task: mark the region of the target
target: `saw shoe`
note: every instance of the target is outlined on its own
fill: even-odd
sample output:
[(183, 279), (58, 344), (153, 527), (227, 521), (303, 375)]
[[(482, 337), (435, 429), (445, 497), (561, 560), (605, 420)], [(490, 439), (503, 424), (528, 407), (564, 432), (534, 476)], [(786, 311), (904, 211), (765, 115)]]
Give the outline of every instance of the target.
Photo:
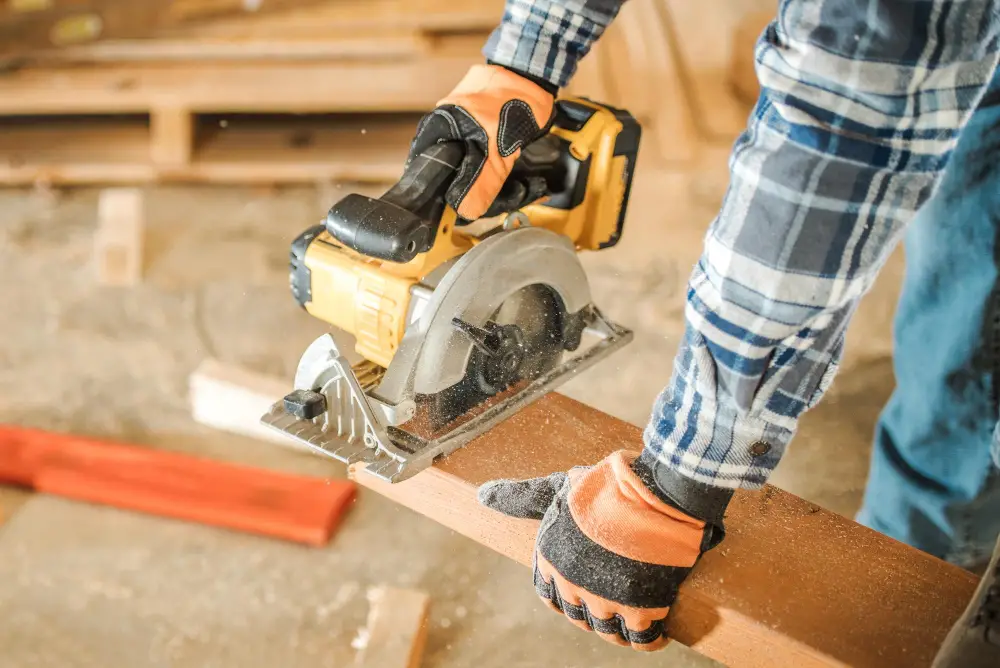
[(998, 539), (992, 558), (972, 599), (962, 616), (952, 628), (933, 663), (931, 668), (1000, 668), (1000, 539)]
[(546, 133), (554, 114), (555, 92), (504, 67), (493, 65), (477, 65), (472, 67), (455, 89), (438, 103), (437, 107), (420, 121), (410, 152), (410, 159), (420, 155), (435, 143), (458, 142), (464, 145), (465, 154), (446, 196), (446, 201), (463, 220), (474, 221), (483, 216), (497, 197), (519, 156), (523, 147)]
[[(544, 603), (583, 630), (596, 632), (601, 638), (612, 643), (642, 651), (658, 650), (668, 643), (668, 615), (679, 588), (703, 552), (717, 545), (723, 538), (722, 516), (732, 492), (686, 482), (688, 491), (696, 485), (712, 492), (698, 498), (686, 492), (672, 497), (656, 482), (655, 463), (620, 450), (593, 466), (522, 481), (499, 480), (487, 483), (479, 489), (479, 502), (508, 516), (540, 520), (534, 555), (534, 587)], [(695, 500), (696, 509), (685, 510), (678, 501)]]

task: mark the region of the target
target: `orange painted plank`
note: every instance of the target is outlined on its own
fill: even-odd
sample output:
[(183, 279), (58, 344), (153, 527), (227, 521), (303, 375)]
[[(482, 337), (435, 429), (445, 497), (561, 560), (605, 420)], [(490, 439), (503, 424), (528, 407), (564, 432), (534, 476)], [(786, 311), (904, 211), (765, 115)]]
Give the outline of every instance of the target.
[(319, 546), (327, 543), (356, 495), (354, 482), (295, 475), (124, 444), (0, 424), (0, 483), (16, 484), (54, 495)]

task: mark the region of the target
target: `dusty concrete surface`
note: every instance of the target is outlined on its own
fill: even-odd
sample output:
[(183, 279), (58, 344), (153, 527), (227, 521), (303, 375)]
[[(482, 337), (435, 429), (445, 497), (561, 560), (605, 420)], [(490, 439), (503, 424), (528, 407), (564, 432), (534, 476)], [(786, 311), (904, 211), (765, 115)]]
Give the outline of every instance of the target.
[[(0, 537), (0, 664), (22, 666), (348, 666), (353, 657), (351, 643), (366, 614), (365, 587), (381, 583), (422, 587), (431, 594), (434, 608), (426, 666), (705, 666), (706, 662), (687, 657), (644, 656), (619, 650), (574, 629), (536, 602), (526, 570), (375, 495), (363, 493), (330, 547), (315, 551), (273, 541), (36, 496), (15, 511), (27, 496), (6, 490), (0, 497), (0, 510), (8, 516)], [(144, 284), (133, 289), (101, 288), (92, 282), (91, 247), (95, 223), (96, 191), (5, 191), (0, 199), (0, 421), (109, 437), (289, 470), (341, 477), (343, 467), (271, 445), (202, 428), (190, 421), (186, 395), (187, 376), (206, 355), (290, 378), (301, 350), (325, 328), (294, 305), (286, 286), (286, 249), (293, 236), (315, 221), (330, 203), (313, 188), (280, 189), (161, 187), (147, 190), (148, 229)], [(667, 379), (680, 332), (684, 284), (719, 196), (711, 177), (645, 172), (640, 177), (624, 242), (616, 249), (585, 258), (598, 304), (637, 332), (630, 347), (573, 382), (566, 393), (637, 424), (643, 423), (656, 394)], [(889, 326), (901, 264), (897, 256), (859, 314), (849, 338), (848, 358), (827, 402), (811, 413), (773, 482), (839, 512), (854, 512), (864, 483), (872, 423), (891, 386)]]

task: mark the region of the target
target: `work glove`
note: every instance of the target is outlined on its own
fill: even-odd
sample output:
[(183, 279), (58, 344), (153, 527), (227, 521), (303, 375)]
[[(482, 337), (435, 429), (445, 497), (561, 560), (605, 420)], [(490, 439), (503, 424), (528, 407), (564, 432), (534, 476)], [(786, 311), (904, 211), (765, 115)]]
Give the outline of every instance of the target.
[(477, 65), (472, 67), (451, 93), (437, 103), (437, 107), (420, 121), (409, 154), (409, 161), (435, 143), (455, 141), (465, 144), (465, 155), (446, 194), (446, 202), (466, 221), (475, 221), (485, 214), (500, 192), (523, 147), (546, 133), (554, 115), (555, 89), (497, 65)]
[[(550, 608), (565, 615), (575, 625), (617, 645), (644, 651), (658, 650), (667, 644), (667, 618), (680, 586), (702, 553), (718, 544), (724, 536), (722, 517), (732, 492), (691, 481), (664, 469), (651, 455), (617, 451), (592, 467), (578, 467), (542, 478), (520, 481), (498, 480), (482, 485), (478, 494), (481, 504), (512, 517), (541, 520), (536, 540), (533, 564), (535, 591)], [(681, 509), (684, 502), (691, 510)]]

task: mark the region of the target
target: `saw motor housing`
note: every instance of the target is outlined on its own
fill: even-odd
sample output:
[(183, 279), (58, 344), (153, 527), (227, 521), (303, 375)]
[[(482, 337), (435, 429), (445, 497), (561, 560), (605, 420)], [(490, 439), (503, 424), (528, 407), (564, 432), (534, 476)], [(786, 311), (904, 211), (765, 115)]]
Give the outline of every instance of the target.
[[(441, 164), (456, 166), (463, 150), (460, 144), (439, 144), (410, 164), (400, 182), (379, 199), (351, 194), (332, 208), (324, 224), (307, 229), (292, 243), (290, 281), (294, 298), (312, 315), (356, 337), (356, 353), (382, 368), (388, 367), (398, 349), (408, 324), (415, 319), (434, 284), (434, 277), (483, 239), (462, 231), (471, 221), (462, 221), (444, 201), (442, 183), (454, 173)], [(621, 238), (642, 129), (628, 112), (583, 98), (566, 98), (556, 102), (556, 113), (548, 134), (524, 148), (498, 200), (497, 228), (520, 226), (542, 227), (567, 237), (578, 251), (612, 248)], [(540, 198), (517, 207), (519, 196), (531, 198), (544, 182)], [(513, 204), (505, 208), (501, 199)]]

